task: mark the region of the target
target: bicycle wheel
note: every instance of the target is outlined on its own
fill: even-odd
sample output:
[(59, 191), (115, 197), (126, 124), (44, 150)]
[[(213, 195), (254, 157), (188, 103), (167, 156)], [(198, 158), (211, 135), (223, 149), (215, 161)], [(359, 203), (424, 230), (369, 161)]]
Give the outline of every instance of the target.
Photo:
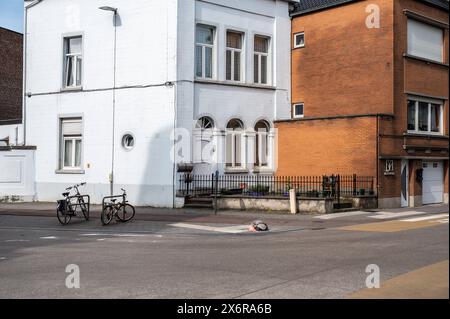
[(87, 208), (87, 206), (82, 198), (78, 198), (80, 199), (78, 200), (81, 210), (86, 221), (90, 220), (89, 219), (89, 212)]
[(62, 207), (58, 206), (57, 209), (57, 215), (58, 221), (63, 225), (67, 225), (70, 221), (72, 216), (64, 212), (64, 209)]
[(126, 205), (122, 205), (118, 211), (117, 214), (118, 219), (122, 222), (127, 222), (131, 220), (135, 215), (135, 209), (132, 205), (128, 204), (124, 204)]
[(108, 225), (112, 220), (115, 212), (115, 208), (111, 205), (107, 205), (102, 212), (101, 217), (101, 221), (103, 225)]

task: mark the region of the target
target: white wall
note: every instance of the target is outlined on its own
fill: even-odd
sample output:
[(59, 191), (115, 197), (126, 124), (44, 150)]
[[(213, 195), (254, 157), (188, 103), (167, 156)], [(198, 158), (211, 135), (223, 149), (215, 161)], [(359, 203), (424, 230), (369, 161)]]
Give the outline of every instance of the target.
[[(0, 140), (4, 139), (8, 137), (9, 137), (9, 145), (22, 145), (23, 143), (23, 125), (21, 124), (10, 124), (8, 125), (0, 125)], [(0, 146), (5, 145), (5, 143), (0, 142)]]
[(5, 201), (32, 201), (35, 195), (34, 180), (34, 150), (12, 150), (8, 151), (0, 151), (0, 202)]

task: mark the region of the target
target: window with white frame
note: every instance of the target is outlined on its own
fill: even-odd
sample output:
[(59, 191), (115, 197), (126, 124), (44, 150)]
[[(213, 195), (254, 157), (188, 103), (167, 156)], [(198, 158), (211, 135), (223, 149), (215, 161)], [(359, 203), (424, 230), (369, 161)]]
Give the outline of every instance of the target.
[(407, 46), (408, 54), (439, 62), (443, 62), (444, 42), (444, 32), (441, 28), (417, 21), (413, 19), (408, 19), (407, 28)]
[(61, 153), (60, 169), (78, 169), (82, 168), (82, 140), (83, 142), (82, 133), (82, 118), (65, 118), (60, 120), (60, 129), (61, 133), (60, 140), (60, 155)]
[(214, 27), (198, 24), (196, 27), (196, 37), (195, 66), (195, 70), (197, 78), (205, 78), (209, 79), (213, 78), (213, 65), (214, 43)]
[(242, 168), (243, 166), (242, 146), (243, 134), (244, 127), (242, 122), (238, 119), (232, 119), (228, 123), (226, 131), (226, 168)]
[(255, 160), (254, 165), (257, 167), (268, 167), (269, 149), (269, 138), (270, 124), (265, 121), (258, 121), (255, 126), (256, 137), (255, 144)]
[(295, 103), (297, 104), (293, 104), (293, 108), (292, 113), (293, 118), (303, 118), (304, 116), (304, 103)]
[(75, 37), (68, 37), (64, 38), (64, 69), (63, 84), (65, 88), (74, 88), (82, 86), (82, 37), (80, 36)]
[(213, 154), (213, 147), (212, 142), (213, 140), (214, 122), (210, 117), (205, 116), (200, 118), (196, 123), (194, 130), (194, 163), (211, 163)]
[(385, 163), (385, 174), (390, 174), (394, 173), (394, 160), (386, 160)]
[(226, 80), (233, 81), (241, 81), (242, 56), (243, 33), (240, 33), (231, 31), (227, 31), (226, 46)]
[(268, 37), (260, 36), (255, 36), (254, 39), (254, 83), (261, 84), (268, 84), (269, 64), (269, 44), (270, 40)]
[(407, 126), (408, 132), (416, 133), (435, 134), (443, 134), (443, 106), (442, 102), (433, 102), (425, 100), (408, 99), (407, 114)]
[(294, 36), (294, 48), (301, 48), (305, 46), (305, 36), (304, 32), (299, 32), (301, 33), (295, 33)]

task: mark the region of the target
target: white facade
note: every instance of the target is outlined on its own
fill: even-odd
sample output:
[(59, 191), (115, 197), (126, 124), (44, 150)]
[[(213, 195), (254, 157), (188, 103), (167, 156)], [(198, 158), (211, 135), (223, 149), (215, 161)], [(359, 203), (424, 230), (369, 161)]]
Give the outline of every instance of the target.
[[(90, 194), (94, 202), (101, 202), (102, 197), (110, 194), (111, 178), (114, 186), (114, 193), (120, 193), (120, 187), (126, 188), (132, 204), (171, 207), (176, 205), (177, 164), (197, 162), (194, 155), (195, 137), (180, 151), (176, 141), (182, 134), (174, 128), (183, 128), (191, 134), (198, 119), (206, 115), (213, 120), (214, 157), (220, 164), (195, 164), (194, 172), (209, 173), (231, 169), (225, 167), (225, 130), (230, 119), (239, 119), (245, 128), (242, 134), (242, 166), (239, 171), (255, 173), (249, 149), (254, 139), (253, 129), (258, 120), (264, 120), (272, 126), (274, 119), (290, 118), (290, 21), (287, 1), (276, 0), (167, 0), (163, 1), (153, 0), (44, 0), (27, 9), (25, 106), (26, 118), (25, 124), (26, 144), (35, 146), (36, 187), (37, 201), (55, 201), (67, 186), (81, 182), (87, 182), (84, 192)], [(196, 27), (198, 23), (214, 27), (213, 74), (212, 79), (198, 79), (195, 75), (195, 59)], [(226, 82), (225, 57), (227, 29), (242, 33), (241, 82)], [(81, 87), (68, 89), (64, 87), (67, 70), (65, 38), (81, 37)], [(253, 39), (256, 34), (269, 38), (268, 84), (253, 84)], [(75, 156), (71, 163), (78, 167), (66, 168), (64, 145), (78, 145), (66, 143), (64, 123), (69, 119), (81, 120), (76, 132), (81, 146), (80, 158)], [(271, 129), (269, 152), (271, 156), (263, 172), (273, 172), (275, 165), (274, 135)], [(122, 145), (122, 136), (130, 133), (134, 138), (134, 148), (128, 149)], [(113, 13), (97, 9), (105, 5), (117, 8), (118, 14), (114, 28)], [(114, 59), (114, 43), (116, 43), (116, 59)]]

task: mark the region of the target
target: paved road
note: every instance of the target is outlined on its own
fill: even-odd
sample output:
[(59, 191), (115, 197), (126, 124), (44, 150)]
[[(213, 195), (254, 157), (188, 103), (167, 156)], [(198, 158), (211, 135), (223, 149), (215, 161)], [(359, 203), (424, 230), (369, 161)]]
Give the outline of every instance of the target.
[[(20, 206), (11, 207), (2, 205), (0, 209), (0, 298), (84, 298), (88, 297), (107, 298), (351, 298), (414, 297), (448, 298), (448, 267), (449, 251), (448, 206), (431, 206), (418, 210), (394, 210), (379, 212), (355, 212), (330, 216), (306, 216), (270, 215), (258, 213), (224, 212), (216, 216), (201, 212), (143, 214), (131, 223), (101, 227), (97, 218), (88, 222), (76, 221), (65, 227), (59, 225), (55, 217), (45, 216), (45, 209), (41, 210), (40, 216), (31, 216), (31, 210), (24, 215)], [(365, 271), (368, 264), (376, 264), (380, 268), (381, 288), (367, 291), (365, 282), (368, 275)], [(66, 288), (66, 266), (74, 263), (80, 268), (80, 289)], [(258, 217), (268, 221), (271, 231), (266, 233), (251, 233), (246, 230), (246, 224)]]

